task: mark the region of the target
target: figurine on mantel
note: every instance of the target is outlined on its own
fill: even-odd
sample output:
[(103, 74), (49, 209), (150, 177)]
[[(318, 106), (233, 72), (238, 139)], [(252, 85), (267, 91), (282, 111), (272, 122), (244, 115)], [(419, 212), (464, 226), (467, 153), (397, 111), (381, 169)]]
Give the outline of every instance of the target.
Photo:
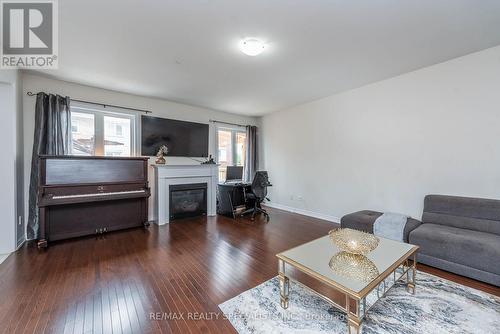
[(209, 158), (205, 161), (200, 164), (216, 164), (212, 156), (213, 155), (209, 155)]
[(165, 164), (166, 162), (165, 156), (167, 155), (168, 151), (168, 149), (166, 145), (161, 145), (156, 155), (157, 156), (156, 163), (157, 164)]

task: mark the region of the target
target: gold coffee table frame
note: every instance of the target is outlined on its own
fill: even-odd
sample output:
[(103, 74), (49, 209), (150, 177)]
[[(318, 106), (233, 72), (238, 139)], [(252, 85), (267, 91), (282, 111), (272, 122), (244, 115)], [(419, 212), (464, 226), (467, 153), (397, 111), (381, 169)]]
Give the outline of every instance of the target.
[[(336, 281), (317, 272), (300, 263), (293, 260), (284, 255), (287, 251), (277, 254), (279, 261), (280, 298), (281, 306), (286, 310), (289, 305), (289, 294), (290, 290), (289, 283), (290, 279), (307, 288), (336, 308), (346, 313), (348, 320), (348, 333), (358, 333), (363, 319), (372, 305), (367, 310), (366, 305), (366, 298), (373, 290), (377, 289), (377, 301), (385, 295), (397, 282), (406, 276), (407, 290), (414, 294), (416, 285), (415, 281), (416, 275), (416, 257), (418, 246), (411, 245), (411, 249), (404, 253), (401, 257), (358, 292), (352, 290)], [(287, 265), (311, 277), (330, 288), (341, 293), (345, 296), (345, 308), (292, 276), (287, 269)], [(387, 289), (385, 282), (390, 275), (394, 275), (394, 283)]]

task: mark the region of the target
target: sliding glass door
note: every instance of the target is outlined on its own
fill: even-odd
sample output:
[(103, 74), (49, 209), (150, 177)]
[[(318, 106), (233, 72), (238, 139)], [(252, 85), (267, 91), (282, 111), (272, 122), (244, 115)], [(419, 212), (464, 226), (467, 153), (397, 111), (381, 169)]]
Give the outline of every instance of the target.
[(219, 127), (217, 130), (217, 162), (220, 164), (219, 169), (219, 181), (226, 181), (226, 170), (227, 166), (244, 166), (246, 153), (246, 132), (241, 128), (229, 128)]

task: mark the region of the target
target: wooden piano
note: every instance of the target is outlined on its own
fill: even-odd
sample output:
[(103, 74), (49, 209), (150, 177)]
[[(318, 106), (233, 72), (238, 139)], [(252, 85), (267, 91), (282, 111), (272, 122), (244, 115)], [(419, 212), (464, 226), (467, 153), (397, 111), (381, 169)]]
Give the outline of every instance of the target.
[(107, 157), (85, 156), (40, 156), (38, 208), (40, 228), (38, 247), (46, 247), (48, 242), (87, 235), (96, 234), (122, 229), (141, 226), (148, 226), (148, 199), (150, 195), (150, 189), (148, 185), (148, 157)]

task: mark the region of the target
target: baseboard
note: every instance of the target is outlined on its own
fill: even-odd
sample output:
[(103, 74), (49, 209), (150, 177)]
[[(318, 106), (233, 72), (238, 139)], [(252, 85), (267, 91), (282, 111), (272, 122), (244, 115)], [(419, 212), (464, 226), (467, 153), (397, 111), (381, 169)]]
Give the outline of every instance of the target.
[(0, 257), (0, 265), (5, 259), (6, 261), (7, 257), (11, 254), (1, 254)]
[(266, 202), (264, 205), (269, 207), (278, 209), (294, 213), (319, 219), (325, 220), (330, 222), (339, 223), (340, 223), (340, 218), (338, 217), (328, 215), (311, 211), (306, 210), (292, 207), (272, 202)]
[(24, 236), (23, 238), (17, 241), (17, 245), (16, 250), (20, 249), (24, 244), (27, 240)]

